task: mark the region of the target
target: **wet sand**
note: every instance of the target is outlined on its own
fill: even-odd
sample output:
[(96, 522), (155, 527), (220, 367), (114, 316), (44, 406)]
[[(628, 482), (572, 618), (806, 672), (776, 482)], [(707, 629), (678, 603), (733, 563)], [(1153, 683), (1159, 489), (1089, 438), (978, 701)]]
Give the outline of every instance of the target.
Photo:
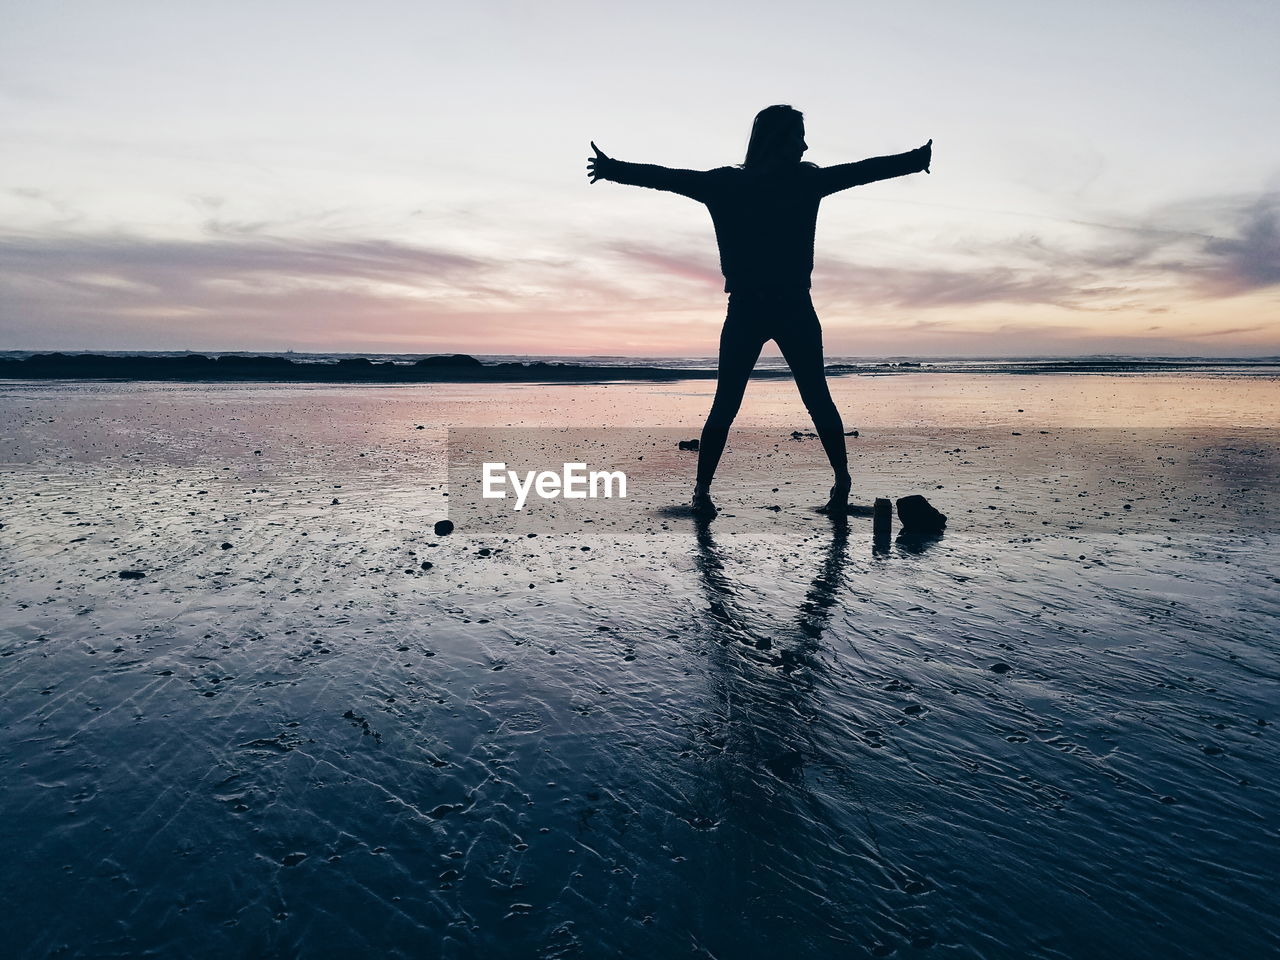
[(848, 429), (856, 498), (923, 493), (951, 518), (942, 538), (873, 549), (869, 518), (834, 526), (811, 509), (826, 488), (818, 446), (789, 383), (753, 382), (740, 424), (777, 431), (780, 448), (731, 447), (715, 486), (726, 514), (705, 530), (677, 511), (638, 511), (619, 529), (526, 536), (495, 522), (436, 537), (431, 525), (445, 514), (446, 427), (635, 426), (697, 430), (712, 384), (308, 386), (61, 383), (0, 385), (0, 729), (0, 867), (12, 956), (751, 957), (1261, 957), (1277, 947), (1273, 877), (1280, 756), (1276, 743), (1280, 384), (1266, 377), (960, 376), (934, 374), (833, 380)]

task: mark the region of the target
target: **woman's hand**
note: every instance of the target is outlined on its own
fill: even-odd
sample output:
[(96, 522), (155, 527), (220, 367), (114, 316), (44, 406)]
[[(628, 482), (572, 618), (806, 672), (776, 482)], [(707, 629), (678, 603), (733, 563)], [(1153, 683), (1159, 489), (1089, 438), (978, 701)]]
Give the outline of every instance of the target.
[(924, 173), (930, 173), (931, 157), (932, 137), (928, 142), (917, 150), (922, 156)]
[(587, 171), (590, 178), (590, 183), (594, 183), (599, 179), (607, 179), (605, 172), (611, 158), (604, 154), (593, 141), (589, 144), (595, 153), (595, 157), (589, 157), (587, 163)]

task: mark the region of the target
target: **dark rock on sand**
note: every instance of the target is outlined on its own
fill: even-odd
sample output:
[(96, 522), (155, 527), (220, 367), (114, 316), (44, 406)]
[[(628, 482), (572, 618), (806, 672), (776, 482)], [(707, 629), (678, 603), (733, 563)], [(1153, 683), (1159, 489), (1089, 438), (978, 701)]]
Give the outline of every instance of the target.
[(903, 532), (913, 534), (925, 534), (941, 532), (946, 527), (947, 518), (929, 503), (923, 495), (912, 495), (897, 499), (897, 508), (900, 525)]
[(452, 521), (446, 519), (435, 522), (433, 530), (436, 536), (446, 536), (452, 533), (454, 529), (454, 525)]
[(141, 579), (145, 577), (145, 572), (140, 570), (123, 570), (118, 573), (119, 579)]
[(700, 442), (697, 438), (689, 440), (682, 440), (678, 442), (678, 449), (683, 450), (695, 451), (699, 450)]
[(415, 366), (420, 368), (429, 367), (479, 367), (483, 364), (475, 357), (463, 354), (454, 354), (425, 357), (416, 362)]
[(1000, 674), (1008, 673), (1012, 669), (1009, 665), (1003, 662), (998, 662), (991, 665), (989, 669), (993, 672)]

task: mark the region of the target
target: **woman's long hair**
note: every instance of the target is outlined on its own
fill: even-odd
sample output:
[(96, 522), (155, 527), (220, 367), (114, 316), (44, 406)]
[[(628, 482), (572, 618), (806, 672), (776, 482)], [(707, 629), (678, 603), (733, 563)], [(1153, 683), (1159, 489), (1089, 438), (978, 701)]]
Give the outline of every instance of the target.
[(777, 104), (765, 108), (756, 115), (752, 128), (743, 167), (749, 169), (767, 166), (776, 159), (778, 149), (786, 136), (792, 133), (797, 125), (803, 123), (803, 113), (789, 105)]

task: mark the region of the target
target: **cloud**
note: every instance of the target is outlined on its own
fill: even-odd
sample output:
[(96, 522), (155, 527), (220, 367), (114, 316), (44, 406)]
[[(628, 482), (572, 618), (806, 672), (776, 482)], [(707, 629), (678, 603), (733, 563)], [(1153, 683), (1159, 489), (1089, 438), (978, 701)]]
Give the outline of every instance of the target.
[(704, 253), (693, 253), (683, 254), (673, 253), (668, 249), (657, 249), (633, 242), (617, 242), (610, 245), (610, 249), (619, 254), (625, 259), (652, 268), (656, 268), (666, 273), (713, 287), (718, 290), (723, 290), (724, 278), (715, 257)]
[(1186, 293), (1203, 298), (1223, 298), (1246, 294), (1280, 285), (1280, 192), (1268, 191), (1255, 194), (1196, 197), (1159, 208), (1142, 221), (1112, 228), (1129, 234), (1127, 241), (1087, 251), (1091, 263), (1097, 266), (1130, 266), (1184, 286)]
[(1154, 293), (1165, 299), (1211, 299), (1238, 296), (1280, 285), (1280, 193), (1270, 192), (1248, 197), (1206, 197), (1159, 209), (1140, 221), (1072, 221), (1090, 230), (1083, 241), (1050, 240), (1033, 232), (990, 242), (962, 241), (932, 253), (950, 262), (939, 266), (909, 267), (820, 261), (814, 279), (829, 287), (834, 295), (867, 305), (926, 309), (991, 304), (1040, 304), (1080, 311), (1145, 309), (1148, 313), (1166, 311), (1166, 304), (1149, 302)]
[[(1018, 241), (1019, 257), (1025, 261), (1034, 247), (1039, 247), (1038, 263), (1018, 265), (1009, 245), (989, 246), (979, 253), (971, 249), (964, 257), (947, 256), (956, 266), (909, 266), (862, 263), (819, 256), (814, 270), (814, 292), (825, 300), (867, 308), (922, 309), (975, 306), (985, 304), (1044, 304), (1078, 310), (1111, 309), (1114, 299), (1131, 292), (1114, 273), (1063, 251), (1049, 251), (1042, 243)], [(724, 281), (714, 260), (705, 254), (705, 245), (685, 252), (668, 247), (658, 248), (636, 243), (613, 244), (627, 269), (634, 266), (721, 289)]]
[(1203, 276), (1208, 286), (1219, 293), (1230, 295), (1280, 284), (1280, 193), (1267, 193), (1242, 206), (1237, 212), (1236, 235), (1208, 240), (1204, 245), (1204, 252), (1212, 259)]
[(489, 263), (453, 252), (418, 247), (382, 240), (353, 239), (331, 240), (296, 240), (258, 236), (197, 240), (148, 239), (124, 234), (89, 235), (0, 235), (0, 271), (9, 276), (25, 275), (72, 283), (77, 273), (111, 275), (157, 289), (187, 288), (213, 280), (251, 277), (266, 278), (314, 278), (413, 283), (443, 277), (456, 278), (481, 272)]
[(197, 239), (160, 239), (117, 232), (96, 234), (62, 231), (0, 234), (0, 349), (10, 348), (319, 349), (466, 349), (500, 352), (538, 348), (555, 353), (598, 350), (603, 343), (617, 344), (622, 314), (665, 313), (682, 305), (679, 299), (664, 300), (608, 270), (603, 258), (554, 252), (518, 257), (479, 256), (445, 248), (368, 238), (288, 238), (270, 233), (279, 226), (220, 222)]
[[(200, 346), (206, 349), (343, 344), (391, 344), (401, 348), (475, 349), (485, 344), (491, 353), (542, 348), (547, 352), (680, 352), (695, 322), (713, 326), (723, 306), (720, 270), (709, 237), (660, 246), (631, 241), (602, 246), (595, 237), (571, 233), (539, 240), (475, 231), (487, 253), (340, 233), (315, 222), (236, 221), (216, 218), (205, 221), (200, 235), (185, 239), (89, 232), (70, 224), (35, 232), (0, 234), (0, 347)], [(886, 324), (887, 338), (915, 323), (914, 333), (964, 338), (1030, 308), (1044, 318), (1056, 310), (1080, 315), (1081, 329), (1102, 336), (1120, 332), (1092, 314), (1115, 313), (1137, 334), (1154, 312), (1190, 316), (1192, 304), (1217, 327), (1193, 333), (1195, 320), (1177, 320), (1148, 334), (1198, 340), (1268, 340), (1268, 326), (1247, 300), (1224, 312), (1231, 299), (1280, 285), (1280, 193), (1200, 198), (1160, 209), (1132, 223), (1103, 216), (1048, 233), (1030, 232), (988, 241), (963, 238), (918, 246), (919, 255), (876, 263), (819, 256), (813, 288), (823, 310)], [(216, 214), (219, 197), (198, 197), (192, 203)], [(866, 249), (901, 250), (900, 237)], [(503, 256), (503, 246), (537, 251)]]
[(0, 332), (9, 347), (50, 344), (66, 347), (112, 345), (111, 334), (141, 346), (158, 341), (214, 343), (223, 349), (249, 342), (292, 342), (316, 329), (349, 332), (364, 326), (371, 332), (401, 329), (403, 318), (414, 317), (420, 327), (433, 302), (460, 305), (488, 287), (494, 262), (457, 252), (373, 239), (285, 239), (271, 236), (222, 234), (194, 240), (144, 238), (120, 233), (93, 235), (56, 233), (0, 235)]
[(1105, 283), (1099, 275), (1055, 270), (1031, 270), (1005, 266), (958, 268), (904, 268), (839, 263), (824, 265), (815, 272), (815, 288), (825, 297), (866, 307), (920, 309), (965, 307), (986, 304), (1042, 304), (1077, 310), (1105, 309), (1104, 302), (1126, 292), (1123, 286)]
[(1191, 338), (1207, 338), (1229, 336), (1255, 332), (1267, 329), (1266, 325), (1259, 324), (1250, 326), (1225, 328), (1186, 334), (1185, 336)]

